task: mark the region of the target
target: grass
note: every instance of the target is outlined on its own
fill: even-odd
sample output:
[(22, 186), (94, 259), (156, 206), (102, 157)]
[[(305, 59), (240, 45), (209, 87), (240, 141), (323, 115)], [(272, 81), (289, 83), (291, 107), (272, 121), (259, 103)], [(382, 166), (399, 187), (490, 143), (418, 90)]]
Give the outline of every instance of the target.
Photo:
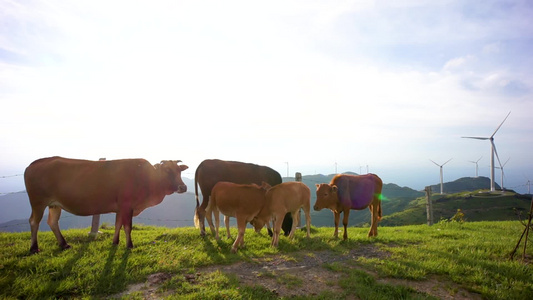
[[(295, 240), (291, 241), (282, 236), (279, 249), (271, 248), (269, 236), (256, 234), (248, 229), (245, 236), (246, 246), (235, 254), (229, 253), (233, 240), (216, 241), (211, 235), (203, 239), (195, 228), (171, 228), (143, 226), (135, 226), (132, 235), (135, 248), (131, 250), (126, 249), (123, 234), (119, 246), (111, 245), (113, 230), (105, 227), (96, 239), (87, 236), (88, 229), (70, 229), (63, 232), (72, 249), (60, 251), (52, 232), (39, 232), (39, 245), (42, 251), (36, 255), (29, 255), (30, 233), (0, 233), (0, 298), (12, 299), (83, 298), (106, 298), (124, 291), (130, 284), (144, 282), (149, 275), (162, 272), (176, 275), (162, 285), (160, 291), (170, 299), (277, 299), (276, 295), (260, 286), (240, 286), (237, 276), (217, 271), (198, 277), (193, 283), (185, 278), (183, 274), (194, 274), (203, 266), (231, 264), (242, 260), (251, 262), (260, 257), (268, 257), (275, 254), (298, 260), (300, 251), (332, 251), (341, 255), (366, 244), (390, 254), (385, 257), (375, 256), (362, 256), (353, 261), (324, 265), (327, 269), (342, 275), (336, 284), (344, 291), (340, 294), (326, 291), (318, 295), (307, 295), (301, 299), (343, 299), (350, 296), (365, 299), (415, 299), (432, 297), (402, 285), (382, 283), (390, 278), (422, 282), (434, 278), (478, 294), (487, 299), (526, 299), (533, 295), (533, 271), (530, 265), (519, 260), (510, 261), (508, 257), (524, 227), (517, 221), (496, 222), (442, 222), (433, 226), (419, 225), (392, 227), (379, 227), (379, 236), (371, 239), (366, 237), (368, 228), (349, 228), (347, 241), (332, 238), (333, 228), (313, 228), (312, 238), (308, 240), (303, 232), (297, 232)], [(296, 276), (263, 272), (257, 277), (280, 277), (277, 283), (299, 288), (304, 282)], [(134, 293), (124, 298), (142, 299), (142, 294)], [(533, 257), (533, 246), (529, 246), (527, 254)]]

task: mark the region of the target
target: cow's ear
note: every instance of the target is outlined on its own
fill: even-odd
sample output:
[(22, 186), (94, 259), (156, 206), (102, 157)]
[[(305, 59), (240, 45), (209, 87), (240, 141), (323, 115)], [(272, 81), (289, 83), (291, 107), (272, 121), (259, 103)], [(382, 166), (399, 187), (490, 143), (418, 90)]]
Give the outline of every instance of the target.
[(180, 171), (184, 171), (189, 168), (188, 167), (187, 165), (186, 165), (180, 165), (178, 166), (180, 170)]
[(318, 189), (320, 186), (320, 184), (315, 184)]
[(262, 181), (262, 185), (261, 187), (265, 190), (269, 190), (271, 188), (271, 184), (270, 186), (267, 182)]
[(336, 185), (332, 185), (332, 192), (336, 193), (338, 190), (338, 189)]

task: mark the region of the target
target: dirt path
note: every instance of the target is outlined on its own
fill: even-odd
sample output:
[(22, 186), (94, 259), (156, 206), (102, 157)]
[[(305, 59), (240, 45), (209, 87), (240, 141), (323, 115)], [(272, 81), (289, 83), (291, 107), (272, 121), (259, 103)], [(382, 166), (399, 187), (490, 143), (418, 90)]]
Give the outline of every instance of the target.
[[(385, 259), (390, 256), (390, 253), (383, 251), (372, 245), (364, 245), (343, 255), (329, 251), (313, 252), (302, 251), (297, 253), (283, 254), (254, 259), (250, 262), (239, 262), (231, 265), (211, 266), (197, 270), (196, 274), (169, 274), (161, 273), (150, 275), (146, 283), (131, 285), (127, 291), (116, 296), (121, 297), (136, 292), (142, 292), (144, 299), (160, 299), (167, 295), (158, 294), (157, 290), (160, 285), (174, 276), (182, 276), (194, 285), (198, 278), (216, 271), (235, 274), (242, 285), (260, 285), (281, 297), (312, 295), (317, 295), (326, 290), (337, 292), (341, 292), (342, 288), (338, 286), (338, 282), (343, 274), (339, 272), (333, 272), (322, 266), (326, 264), (354, 260), (361, 257)], [(479, 295), (470, 293), (452, 282), (442, 280), (438, 278), (431, 278), (425, 281), (411, 281), (400, 279), (378, 278), (378, 282), (382, 283), (408, 286), (418, 291), (443, 299), (482, 299)], [(368, 273), (377, 278), (377, 275), (365, 270)]]

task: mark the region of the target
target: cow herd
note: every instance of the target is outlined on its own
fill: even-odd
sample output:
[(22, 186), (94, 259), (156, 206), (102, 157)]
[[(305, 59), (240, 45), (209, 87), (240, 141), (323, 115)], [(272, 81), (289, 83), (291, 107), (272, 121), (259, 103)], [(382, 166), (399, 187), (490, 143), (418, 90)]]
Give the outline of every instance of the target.
[[(164, 197), (175, 192), (183, 193), (188, 190), (181, 177), (181, 172), (189, 168), (178, 161), (166, 161), (153, 165), (143, 159), (132, 159), (95, 161), (50, 157), (34, 161), (25, 170), (24, 179), (32, 211), (30, 218), (31, 238), (30, 254), (40, 252), (37, 241), (37, 232), (46, 207), (49, 207), (48, 223), (62, 249), (70, 248), (60, 231), (58, 222), (62, 209), (74, 214), (84, 216), (115, 212), (116, 216), (113, 244), (119, 244), (120, 229), (124, 228), (127, 248), (134, 247), (131, 239), (132, 219), (147, 208), (161, 203)], [(300, 182), (283, 182), (280, 174), (271, 168), (248, 163), (218, 160), (204, 160), (196, 169), (194, 181), (196, 198), (195, 225), (205, 237), (205, 218), (214, 236), (219, 239), (219, 214), (223, 213), (228, 237), (230, 237), (229, 218), (233, 217), (237, 219), (238, 235), (230, 251), (235, 252), (243, 245), (246, 225), (250, 223), (258, 232), (266, 225), (272, 236), (272, 246), (277, 248), (282, 227), (288, 238), (293, 238), (301, 209), (305, 212), (307, 237), (310, 237), (310, 206), (311, 192), (308, 186)], [(315, 210), (329, 209), (334, 213), (335, 237), (337, 237), (341, 211), (343, 213), (344, 239), (347, 239), (347, 228), (350, 209), (360, 210), (368, 207), (371, 213), (371, 226), (368, 236), (377, 236), (377, 224), (381, 219), (381, 198), (382, 180), (374, 174), (360, 175), (343, 175), (336, 175), (330, 183), (317, 184)], [(202, 195), (201, 205), (198, 196), (198, 186)]]

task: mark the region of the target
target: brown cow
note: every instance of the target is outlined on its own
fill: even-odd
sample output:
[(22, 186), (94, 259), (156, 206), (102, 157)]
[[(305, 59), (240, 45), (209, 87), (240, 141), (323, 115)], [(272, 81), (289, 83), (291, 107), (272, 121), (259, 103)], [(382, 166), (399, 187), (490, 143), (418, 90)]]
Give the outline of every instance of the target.
[(338, 238), (338, 226), (340, 218), (340, 213), (344, 212), (343, 224), (344, 226), (344, 240), (347, 240), (347, 228), (350, 209), (361, 210), (368, 207), (371, 213), (371, 227), (368, 236), (377, 236), (377, 224), (381, 219), (382, 215), (381, 202), (382, 181), (376, 174), (356, 175), (339, 174), (334, 177), (330, 184), (316, 184), (317, 190), (316, 191), (317, 199), (313, 209), (316, 211), (327, 208), (333, 211), (335, 220), (335, 229), (334, 236)]
[[(213, 159), (203, 161), (197, 168), (195, 174), (195, 192), (197, 205), (194, 218), (196, 228), (200, 228), (201, 235), (205, 236), (205, 217), (207, 217), (208, 223), (213, 234), (214, 234), (214, 228), (212, 223), (211, 214), (206, 211), (211, 193), (212, 189), (216, 183), (222, 181), (240, 184), (250, 184), (254, 183), (260, 185), (264, 182), (268, 183), (270, 186), (274, 186), (282, 182), (281, 175), (276, 171), (268, 167), (254, 164), (232, 161), (228, 161)], [(286, 234), (289, 234), (289, 231), (292, 226), (292, 220), (289, 215), (283, 228)], [(201, 205), (199, 204), (198, 185), (199, 185), (203, 198)]]
[(152, 166), (149, 162), (143, 159), (132, 159), (101, 161), (94, 161), (71, 159), (59, 157), (51, 157), (35, 161), (26, 168), (24, 175), (26, 188), (30, 201), (32, 212), (29, 220), (31, 228), (31, 253), (39, 252), (37, 240), (37, 233), (45, 208), (49, 207), (48, 223), (62, 249), (70, 248), (60, 231), (58, 222), (62, 209), (76, 215), (86, 216), (114, 212), (116, 213), (115, 234), (112, 242), (118, 245), (120, 229), (124, 226), (127, 247), (132, 249), (133, 245), (131, 239), (132, 217), (140, 214), (144, 209), (161, 203), (164, 197), (175, 192), (184, 193), (187, 189), (181, 178), (181, 172), (187, 169), (187, 165), (178, 165), (178, 161), (163, 161), (156, 167)]
[[(252, 221), (252, 225), (262, 228), (265, 220), (268, 222), (271, 218), (273, 221), (273, 229), (272, 246), (278, 247), (279, 237), (284, 216), (288, 213), (290, 213), (293, 220), (299, 220), (299, 208), (303, 208), (306, 217), (307, 235), (308, 239), (310, 236), (310, 189), (304, 183), (298, 182), (286, 182), (277, 185), (269, 189), (266, 194), (266, 204), (257, 217)], [(293, 238), (296, 228), (297, 221), (293, 222), (289, 237), (291, 239)]]
[[(228, 217), (235, 217), (237, 221), (238, 232), (238, 236), (233, 244), (231, 251), (234, 253), (244, 244), (244, 235), (247, 222), (249, 222), (257, 216), (265, 204), (265, 197), (266, 191), (271, 187), (267, 183), (263, 182), (261, 187), (255, 184), (237, 184), (229, 182), (218, 182), (213, 188), (211, 192), (211, 197), (209, 205), (215, 216), (215, 233), (216, 239), (219, 239), (219, 212)], [(256, 231), (260, 231), (263, 226), (254, 226)]]

